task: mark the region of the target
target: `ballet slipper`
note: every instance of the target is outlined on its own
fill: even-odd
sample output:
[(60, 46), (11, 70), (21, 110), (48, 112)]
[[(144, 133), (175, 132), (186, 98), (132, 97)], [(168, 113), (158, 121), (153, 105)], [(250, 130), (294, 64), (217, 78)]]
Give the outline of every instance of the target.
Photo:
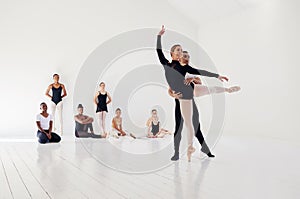
[(187, 153), (188, 161), (189, 162), (191, 162), (191, 157), (192, 153), (196, 152), (195, 151), (195, 148), (193, 146), (189, 146), (188, 149)]

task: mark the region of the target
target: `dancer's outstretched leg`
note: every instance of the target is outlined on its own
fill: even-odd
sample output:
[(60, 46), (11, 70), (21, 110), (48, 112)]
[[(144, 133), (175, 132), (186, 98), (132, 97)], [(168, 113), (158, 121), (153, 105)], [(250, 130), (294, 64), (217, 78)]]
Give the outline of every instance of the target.
[(188, 139), (188, 150), (187, 154), (189, 163), (191, 160), (191, 155), (194, 151), (195, 153), (195, 148), (193, 146), (193, 138), (195, 134), (194, 133), (194, 129), (192, 119), (192, 100), (182, 99), (178, 101), (180, 101), (180, 105), (181, 111), (186, 128), (187, 126), (188, 135), (187, 133)]
[(238, 86), (228, 87), (230, 88), (221, 87), (217, 86), (209, 87), (197, 84), (195, 84), (194, 87), (194, 96), (196, 97), (205, 96), (203, 95), (222, 93), (226, 92), (231, 93), (236, 92), (240, 90), (240, 87)]

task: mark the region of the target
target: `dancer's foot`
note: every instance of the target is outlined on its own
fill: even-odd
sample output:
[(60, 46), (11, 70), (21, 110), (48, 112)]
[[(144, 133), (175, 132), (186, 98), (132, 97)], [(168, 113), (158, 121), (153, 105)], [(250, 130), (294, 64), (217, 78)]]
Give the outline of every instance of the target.
[(214, 155), (208, 150), (208, 152), (204, 150), (203, 146), (201, 149), (201, 152), (205, 153), (208, 157), (213, 158), (216, 156)]
[(134, 134), (130, 133), (129, 135), (133, 138), (136, 139), (136, 136)]
[(241, 88), (238, 86), (234, 86), (227, 89), (228, 94), (229, 93), (231, 93), (239, 91)]
[(210, 151), (207, 155), (208, 157), (213, 158), (216, 156), (214, 155), (213, 155)]
[(172, 161), (176, 161), (179, 160), (179, 153), (175, 153), (171, 158)]
[(191, 157), (192, 153), (196, 152), (195, 151), (195, 148), (193, 146), (189, 146), (188, 149), (187, 153), (188, 161), (189, 162), (191, 162)]
[(119, 139), (119, 136), (114, 134), (114, 135), (111, 136), (114, 137), (114, 138)]
[[(108, 137), (108, 133), (105, 133), (101, 135), (101, 138), (107, 138)], [(92, 137), (96, 134), (92, 133), (91, 132), (92, 136)]]

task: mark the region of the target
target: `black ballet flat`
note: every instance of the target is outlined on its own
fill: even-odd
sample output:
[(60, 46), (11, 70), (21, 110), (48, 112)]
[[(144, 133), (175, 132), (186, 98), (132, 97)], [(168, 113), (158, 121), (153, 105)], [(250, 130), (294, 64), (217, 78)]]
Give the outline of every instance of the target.
[(213, 155), (210, 151), (207, 155), (208, 157), (213, 158), (216, 156), (214, 155)]
[(179, 154), (174, 154), (173, 158), (172, 156), (171, 159), (172, 161), (176, 161), (179, 160)]

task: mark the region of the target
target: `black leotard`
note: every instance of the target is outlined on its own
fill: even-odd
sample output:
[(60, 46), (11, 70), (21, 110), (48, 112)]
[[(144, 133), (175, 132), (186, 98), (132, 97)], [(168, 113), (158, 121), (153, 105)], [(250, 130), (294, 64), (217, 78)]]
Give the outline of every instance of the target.
[(181, 92), (182, 96), (182, 99), (192, 99), (193, 97), (193, 84), (187, 85), (184, 84), (185, 77), (186, 73), (194, 74), (199, 75), (211, 77), (216, 77), (220, 76), (218, 74), (209, 72), (204, 70), (196, 69), (188, 65), (182, 66), (179, 61), (174, 60), (170, 63), (165, 57), (162, 51), (161, 41), (161, 37), (159, 34), (157, 37), (157, 53), (160, 61), (164, 68), (165, 72), (165, 76), (168, 83), (172, 90), (176, 92)]
[(62, 92), (62, 88), (61, 84), (58, 88), (55, 88), (52, 84), (52, 96), (51, 100), (57, 105), (61, 100), (62, 102), (62, 95), (61, 97)]
[(104, 111), (108, 112), (107, 105), (107, 93), (103, 94), (102, 95), (100, 91), (99, 93), (98, 98), (97, 108), (96, 113), (99, 112)]
[(152, 135), (156, 135), (159, 131), (159, 122), (155, 125), (152, 120), (151, 125), (152, 125), (151, 132), (154, 134)]

